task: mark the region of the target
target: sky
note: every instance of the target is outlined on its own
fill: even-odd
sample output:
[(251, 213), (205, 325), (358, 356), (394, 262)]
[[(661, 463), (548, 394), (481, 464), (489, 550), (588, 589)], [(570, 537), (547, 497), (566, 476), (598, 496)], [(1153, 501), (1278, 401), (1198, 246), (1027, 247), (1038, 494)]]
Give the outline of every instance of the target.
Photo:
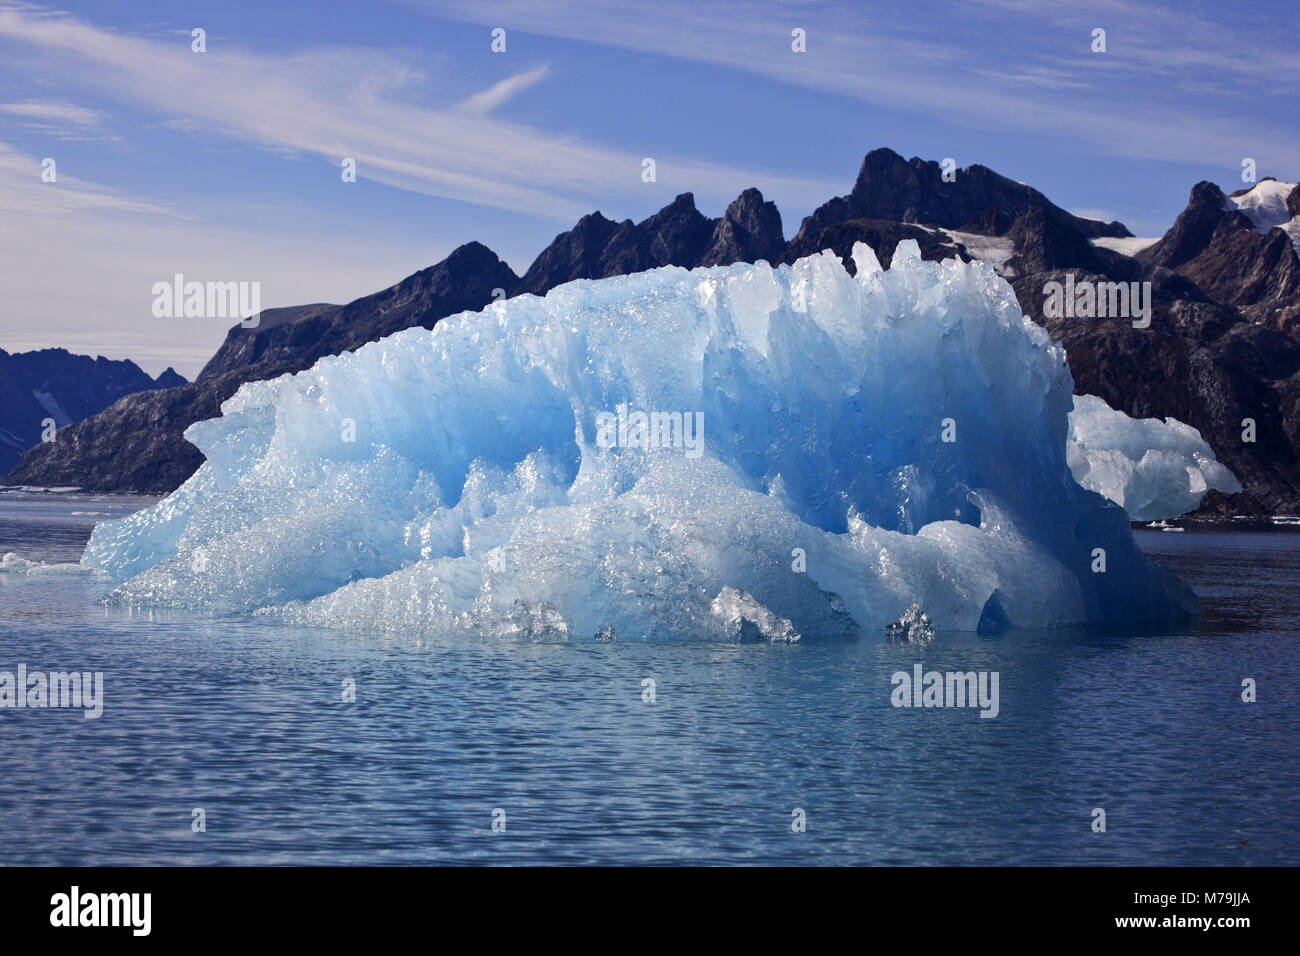
[[(181, 272), (189, 281), (260, 281), (262, 307), (349, 301), (393, 284), (473, 239), (485, 243), (520, 274), (548, 242), (590, 210), (638, 221), (689, 190), (704, 214), (717, 217), (742, 190), (755, 185), (780, 207), (787, 239), (814, 207), (850, 189), (864, 153), (885, 145), (905, 156), (983, 165), (1033, 186), (1078, 215), (1123, 221), (1139, 237), (1164, 233), (1201, 179), (1241, 189), (1241, 162), (1254, 158), (1258, 176), (1300, 179), (1300, 62), (1290, 3), (1183, 2), (971, 0), (918, 4), (667, 0), (623, 2), (373, 0), (300, 3), (79, 0), (55, 6), (0, 0), (0, 346), (12, 352), (52, 346), (135, 361), (153, 375), (170, 366), (192, 378), (224, 339), (229, 319), (154, 317), (152, 286)], [(343, 158), (356, 160), (356, 182), (342, 181)], [(655, 182), (642, 181), (643, 159), (655, 159)], [(793, 30), (804, 30), (806, 51), (792, 51)], [(41, 180), (46, 158), (55, 160), (55, 182)], [(194, 52), (194, 29), (205, 30), (206, 51)], [(1098, 28), (1105, 30), (1106, 52), (1092, 50)], [(492, 50), (496, 29), (504, 30), (505, 52)]]

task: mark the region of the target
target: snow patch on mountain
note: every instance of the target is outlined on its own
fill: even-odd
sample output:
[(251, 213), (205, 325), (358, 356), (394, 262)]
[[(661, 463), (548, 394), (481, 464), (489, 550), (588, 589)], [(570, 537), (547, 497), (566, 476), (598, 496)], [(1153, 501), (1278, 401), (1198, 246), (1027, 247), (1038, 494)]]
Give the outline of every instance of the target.
[(55, 421), (57, 426), (61, 427), (71, 423), (73, 419), (62, 407), (55, 396), (49, 390), (39, 389), (32, 389), (32, 396), (38, 403)]
[(1228, 198), (1225, 211), (1239, 211), (1249, 219), (1256, 230), (1264, 234), (1273, 228), (1281, 228), (1288, 233), (1297, 252), (1300, 256), (1300, 216), (1293, 217), (1287, 207), (1287, 198), (1298, 184), (1281, 182), (1274, 180), (1265, 180), (1259, 182), (1247, 192), (1239, 196)]
[(1130, 257), (1135, 256), (1140, 252), (1159, 241), (1160, 237), (1099, 237), (1089, 240), (1093, 246), (1108, 249)]
[(936, 230), (954, 241), (962, 244), (970, 254), (976, 258), (990, 263), (998, 274), (1003, 276), (1014, 275), (1014, 270), (1008, 268), (1007, 262), (1015, 253), (1014, 243), (1010, 238), (950, 230)]

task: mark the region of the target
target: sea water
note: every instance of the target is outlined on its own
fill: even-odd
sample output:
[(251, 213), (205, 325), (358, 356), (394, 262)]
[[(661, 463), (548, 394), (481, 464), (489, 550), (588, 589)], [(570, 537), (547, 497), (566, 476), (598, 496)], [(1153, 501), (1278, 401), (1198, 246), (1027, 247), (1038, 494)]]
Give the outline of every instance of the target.
[[(112, 583), (90, 573), (0, 573), (0, 669), (103, 671), (105, 707), (97, 720), (61, 709), (0, 709), (0, 864), (649, 863), (896, 864), (1293, 864), (1300, 862), (1300, 672), (1295, 643), (1300, 627), (1300, 534), (1138, 531), (1138, 544), (1196, 588), (1203, 608), (1199, 624), (1161, 631), (1015, 630), (992, 637), (938, 630), (931, 642), (898, 643), (872, 631), (855, 640), (785, 643), (492, 640), (299, 628), (268, 619), (125, 610), (100, 603)], [(74, 562), (95, 520), (128, 513), (143, 502), (81, 495), (25, 495), (0, 493), (0, 549), (31, 561)], [(977, 708), (892, 707), (891, 676), (919, 665), (925, 670), (998, 673), (998, 716), (984, 720)], [(1245, 679), (1255, 681), (1255, 702), (1242, 701)], [(1096, 809), (1105, 810), (1106, 830), (1095, 832)]]

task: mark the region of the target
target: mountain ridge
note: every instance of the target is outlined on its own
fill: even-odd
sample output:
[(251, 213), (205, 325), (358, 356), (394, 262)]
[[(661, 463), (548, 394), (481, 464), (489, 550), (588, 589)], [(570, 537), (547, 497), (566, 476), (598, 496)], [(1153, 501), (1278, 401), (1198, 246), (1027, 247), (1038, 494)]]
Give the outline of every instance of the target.
[(149, 390), (161, 390), (185, 383), (184, 379), (170, 367), (156, 377), (151, 377), (131, 360), (116, 360), (73, 353), (63, 348), (49, 348), (11, 353), (0, 347), (0, 475), (7, 473), (17, 464), (24, 451), (40, 442), (48, 420), (60, 427), (69, 425), (102, 411), (123, 396)]
[[(386, 289), (341, 306), (317, 304), (266, 311), (257, 329), (234, 328), (194, 382), (147, 397), (128, 396), (96, 415), (58, 432), (58, 441), (30, 449), (5, 483), (78, 484), (106, 491), (169, 492), (193, 472), (202, 458), (180, 435), (190, 422), (213, 416), (243, 382), (301, 370), (315, 361), (415, 325), (430, 328), (444, 316), (484, 307), (500, 295), (539, 294), (573, 279), (597, 279), (667, 265), (693, 267), (763, 259), (778, 265), (828, 248), (847, 261), (854, 242), (866, 241), (886, 263), (900, 240), (915, 239), (925, 259), (987, 258), (1013, 286), (1024, 311), (1066, 346), (1078, 393), (1094, 394), (1136, 417), (1176, 417), (1198, 428), (1247, 489), (1239, 496), (1208, 495), (1200, 511), (1209, 514), (1300, 514), (1300, 334), (1296, 334), (1300, 263), (1284, 229), (1261, 231), (1212, 183), (1195, 184), (1187, 207), (1161, 239), (1131, 257), (1096, 244), (1096, 239), (1132, 237), (1124, 224), (1080, 218), (1055, 205), (1038, 191), (977, 164), (958, 171), (954, 182), (944, 182), (941, 165), (878, 148), (866, 154), (849, 194), (833, 198), (803, 219), (793, 239), (785, 242), (779, 210), (756, 189), (745, 189), (717, 220), (701, 214), (688, 192), (637, 224), (592, 212), (554, 238), (520, 277), (483, 244), (468, 242), (441, 261)], [(1047, 318), (1042, 312), (1043, 286), (1070, 274), (1080, 281), (1151, 282), (1154, 329), (1135, 329), (1125, 320)], [(1240, 441), (1241, 419), (1255, 417), (1261, 437), (1254, 445)], [(1285, 200), (1300, 215), (1299, 186)]]

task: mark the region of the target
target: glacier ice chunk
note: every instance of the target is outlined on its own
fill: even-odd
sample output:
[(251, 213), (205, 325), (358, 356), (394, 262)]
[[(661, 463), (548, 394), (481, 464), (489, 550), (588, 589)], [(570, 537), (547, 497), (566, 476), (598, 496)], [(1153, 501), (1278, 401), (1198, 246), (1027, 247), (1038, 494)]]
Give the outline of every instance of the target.
[(737, 640), (766, 640), (770, 642), (795, 643), (801, 638), (789, 620), (778, 617), (759, 603), (747, 593), (726, 585), (711, 604), (710, 610), (714, 617), (720, 620), (728, 635)]
[[(1019, 310), (1012, 289), (985, 262), (923, 262), (915, 243), (904, 241), (886, 271), (863, 243), (854, 248), (855, 277), (829, 251), (772, 269), (767, 263), (687, 270), (676, 267), (560, 286), (543, 297), (525, 295), (401, 332), (280, 378), (244, 384), (212, 419), (186, 430), (207, 460), (182, 489), (138, 515), (97, 525), (82, 559), (117, 580), (109, 602), (257, 614), (315, 626), (469, 634), (533, 640), (696, 638), (804, 640), (880, 631), (914, 602), (944, 631), (1175, 618), (1197, 611), (1191, 590), (1136, 549), (1124, 511), (1075, 482), (1066, 458), (1073, 385), (1062, 348)], [(704, 423), (698, 454), (673, 439), (674, 420)], [(1091, 573), (1097, 548), (1106, 550), (1108, 573)]]
[(898, 620), (888, 625), (886, 631), (891, 640), (906, 643), (930, 643), (934, 637), (934, 629), (928, 617), (918, 603), (912, 603)]
[(1150, 521), (1177, 517), (1197, 508), (1207, 491), (1212, 489), (1227, 493), (1237, 493), (1243, 489), (1230, 470), (1215, 459), (1215, 454), (1196, 429), (1175, 419), (1132, 419), (1095, 396), (1077, 395), (1071, 417), (1067, 456), (1072, 473), (1079, 484), (1100, 494), (1124, 508), (1133, 521)]
[(0, 574), (9, 574), (21, 576), (42, 577), (75, 576), (95, 576), (103, 573), (97, 569), (78, 563), (50, 563), (25, 559), (12, 551), (0, 556)]

